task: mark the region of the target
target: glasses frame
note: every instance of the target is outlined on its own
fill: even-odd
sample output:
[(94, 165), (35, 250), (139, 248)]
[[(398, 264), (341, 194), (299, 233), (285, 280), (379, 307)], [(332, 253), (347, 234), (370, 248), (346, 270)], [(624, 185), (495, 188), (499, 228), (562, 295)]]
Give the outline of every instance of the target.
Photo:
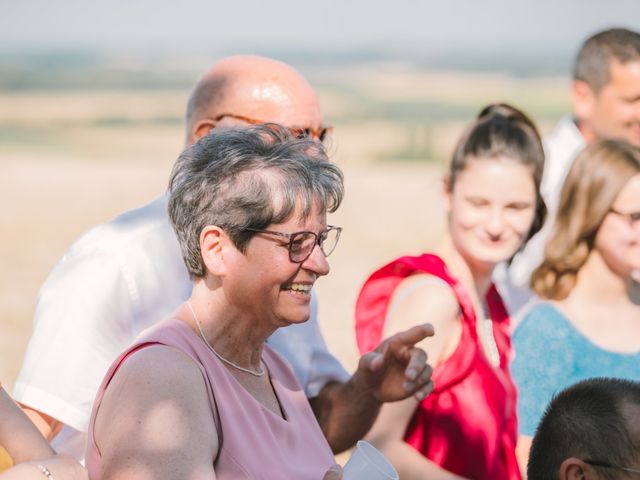
[[(338, 243), (342, 231), (342, 227), (328, 225), (322, 232), (318, 233), (307, 231), (302, 231), (291, 233), (287, 233), (268, 230), (250, 228), (246, 228), (243, 230), (273, 235), (289, 239), (288, 240), (287, 246), (290, 262), (299, 264), (304, 263), (311, 255), (316, 246), (320, 247), (321, 250), (325, 257), (328, 257), (335, 249)], [(302, 259), (298, 260), (294, 260), (292, 251), (293, 243), (296, 237), (303, 234), (312, 234), (315, 238), (313, 245), (308, 254)], [(335, 244), (329, 252), (325, 252), (323, 245), (324, 240), (327, 238), (327, 234), (332, 230), (337, 232)]]
[(625, 467), (609, 464), (611, 463), (601, 461), (593, 460), (582, 460), (586, 463), (593, 466), (598, 467), (615, 469), (631, 473), (640, 475), (640, 469), (633, 468), (629, 467)]
[(635, 223), (640, 222), (640, 211), (630, 212), (622, 212), (614, 208), (609, 208), (609, 212), (621, 217), (625, 219), (629, 225), (629, 226), (633, 226)]
[[(329, 135), (333, 130), (333, 126), (321, 126), (318, 128), (311, 127), (285, 126), (295, 138), (309, 138), (320, 141), (322, 143)], [(230, 113), (223, 113), (212, 119), (215, 123), (219, 122), (225, 118), (231, 118), (245, 122), (252, 125), (256, 125), (268, 123), (262, 120), (255, 119), (241, 115)]]

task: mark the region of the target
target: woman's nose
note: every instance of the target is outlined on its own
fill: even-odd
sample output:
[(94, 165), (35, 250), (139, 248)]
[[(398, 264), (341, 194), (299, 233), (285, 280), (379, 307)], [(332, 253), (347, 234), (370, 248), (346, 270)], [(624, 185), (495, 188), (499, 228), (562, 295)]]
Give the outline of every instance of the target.
[(493, 209), (490, 213), (485, 224), (485, 228), (488, 233), (493, 236), (499, 236), (503, 232), (505, 223), (503, 213), (500, 209)]
[(327, 258), (324, 254), (321, 248), (316, 244), (313, 249), (309, 257), (303, 262), (302, 267), (312, 271), (319, 276), (323, 276), (329, 274), (330, 268)]

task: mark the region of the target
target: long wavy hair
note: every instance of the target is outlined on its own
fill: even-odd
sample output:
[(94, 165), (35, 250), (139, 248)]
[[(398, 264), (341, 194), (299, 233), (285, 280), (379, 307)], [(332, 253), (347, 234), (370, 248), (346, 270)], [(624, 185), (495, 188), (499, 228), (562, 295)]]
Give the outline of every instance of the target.
[(542, 298), (560, 300), (566, 298), (576, 283), (578, 273), (591, 253), (597, 233), (604, 219), (621, 190), (632, 177), (640, 173), (640, 150), (624, 141), (607, 140), (595, 143), (584, 149), (574, 161), (563, 186), (557, 215), (550, 239), (547, 243), (543, 262), (532, 274), (531, 287)]

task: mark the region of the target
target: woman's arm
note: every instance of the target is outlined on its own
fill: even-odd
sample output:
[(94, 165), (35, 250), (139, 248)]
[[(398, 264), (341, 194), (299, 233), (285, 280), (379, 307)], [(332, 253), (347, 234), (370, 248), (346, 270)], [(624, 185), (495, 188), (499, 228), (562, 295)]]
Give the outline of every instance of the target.
[(5, 390), (0, 387), (0, 443), (7, 451), (15, 463), (36, 459), (48, 458), (55, 454), (47, 442), (30, 420), (22, 413), (17, 405), (6, 392)]
[[(455, 349), (460, 338), (461, 328), (459, 317), (459, 305), (449, 286), (428, 275), (415, 275), (402, 282), (396, 291), (389, 310), (390, 315), (385, 322), (385, 337), (396, 332), (427, 321), (434, 325), (435, 337), (426, 339), (417, 345), (428, 352), (429, 360), (435, 367), (449, 356)], [(418, 401), (412, 397), (402, 401), (383, 405), (380, 414), (367, 439), (381, 450), (395, 466), (402, 479), (435, 479), (452, 480), (461, 478), (441, 468), (429, 460), (403, 440), (406, 429), (418, 406)]]
[(46, 480), (52, 478), (55, 480), (89, 480), (87, 470), (74, 458), (63, 455), (57, 455), (45, 460), (40, 460), (21, 463), (11, 468), (0, 474), (0, 480)]
[(516, 455), (521, 472), (522, 480), (527, 480), (527, 468), (529, 456), (533, 438), (530, 436), (520, 434), (518, 438), (516, 449)]
[(394, 466), (403, 480), (416, 480), (420, 479), (429, 480), (458, 480), (462, 478), (441, 468), (429, 460), (403, 440), (406, 428), (418, 405), (418, 401), (412, 398), (400, 402), (390, 403), (383, 406), (374, 426), (365, 438), (383, 452)]
[(116, 373), (106, 391), (96, 417), (94, 432), (95, 443), (101, 454), (104, 480), (125, 479), (214, 479), (213, 461), (218, 450), (217, 432), (204, 378), (196, 364), (185, 354), (173, 348), (164, 346), (151, 346), (137, 352), (127, 359)]
[(17, 465), (0, 474), (0, 480), (11, 480), (15, 479), (28, 480), (32, 479), (43, 480), (47, 478), (44, 471), (49, 471), (52, 478), (59, 480), (83, 480), (88, 478), (87, 472), (75, 459), (61, 455), (57, 456), (44, 438), (33, 424), (22, 412), (0, 385), (0, 443)]

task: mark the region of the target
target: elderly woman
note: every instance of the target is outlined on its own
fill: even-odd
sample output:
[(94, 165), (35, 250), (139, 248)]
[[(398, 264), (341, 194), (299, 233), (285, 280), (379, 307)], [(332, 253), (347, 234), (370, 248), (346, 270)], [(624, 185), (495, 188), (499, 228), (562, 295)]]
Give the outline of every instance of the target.
[(147, 331), (113, 363), (98, 393), (91, 418), (86, 461), (92, 479), (135, 478), (225, 479), (262, 478), (318, 479), (333, 476), (334, 458), (291, 367), (264, 342), (276, 329), (308, 320), (310, 313), (310, 293), (316, 280), (330, 271), (326, 258), (336, 246), (341, 228), (327, 225), (326, 213), (336, 211), (343, 197), (343, 176), (338, 167), (328, 161), (321, 145), (305, 139), (294, 139), (285, 129), (273, 125), (215, 132), (186, 150), (177, 161), (170, 180), (169, 213), (194, 285), (191, 298), (168, 319)]

